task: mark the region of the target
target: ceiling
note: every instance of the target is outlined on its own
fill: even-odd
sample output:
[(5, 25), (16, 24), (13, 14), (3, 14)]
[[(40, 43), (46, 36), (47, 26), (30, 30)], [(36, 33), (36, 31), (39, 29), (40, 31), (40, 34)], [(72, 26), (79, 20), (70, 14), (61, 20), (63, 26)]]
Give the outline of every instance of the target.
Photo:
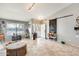
[(33, 18), (37, 18), (41, 17), (46, 18), (52, 14), (53, 14), (66, 7), (70, 5), (70, 3), (35, 3), (35, 4), (31, 10), (30, 11), (26, 9), (29, 8), (30, 5), (31, 7), (32, 3), (0, 3), (0, 18), (10, 19), (13, 20), (26, 21), (27, 21)]

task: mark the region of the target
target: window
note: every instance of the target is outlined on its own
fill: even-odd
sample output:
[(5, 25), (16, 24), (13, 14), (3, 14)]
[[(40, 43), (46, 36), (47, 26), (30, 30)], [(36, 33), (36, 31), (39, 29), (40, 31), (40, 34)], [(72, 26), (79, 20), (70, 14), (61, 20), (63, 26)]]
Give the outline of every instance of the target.
[(25, 33), (25, 31), (24, 26), (26, 25), (19, 23), (7, 23), (7, 24), (6, 28), (7, 26), (6, 37), (7, 39), (11, 39), (13, 34), (14, 33), (18, 35), (22, 35), (22, 37)]

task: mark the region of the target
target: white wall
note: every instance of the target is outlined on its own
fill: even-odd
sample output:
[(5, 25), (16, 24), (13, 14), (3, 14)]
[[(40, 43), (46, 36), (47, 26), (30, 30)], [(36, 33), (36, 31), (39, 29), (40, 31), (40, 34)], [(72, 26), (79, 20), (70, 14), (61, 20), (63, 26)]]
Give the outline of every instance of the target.
[(74, 27), (76, 24), (76, 17), (79, 16), (79, 4), (74, 4), (70, 5), (70, 6), (65, 8), (61, 10), (55, 14), (50, 16), (49, 19), (57, 17), (62, 16), (73, 14), (73, 16), (65, 18), (57, 19), (57, 30), (58, 42), (62, 41), (62, 40), (69, 44), (76, 45), (78, 46), (79, 44), (79, 38), (76, 38), (76, 30), (75, 32)]
[(75, 23), (72, 15), (71, 17), (59, 19), (57, 21), (57, 32), (58, 40), (59, 42), (64, 41), (67, 43), (74, 43), (74, 40), (76, 43), (77, 41), (75, 41), (75, 36), (74, 25), (74, 23)]

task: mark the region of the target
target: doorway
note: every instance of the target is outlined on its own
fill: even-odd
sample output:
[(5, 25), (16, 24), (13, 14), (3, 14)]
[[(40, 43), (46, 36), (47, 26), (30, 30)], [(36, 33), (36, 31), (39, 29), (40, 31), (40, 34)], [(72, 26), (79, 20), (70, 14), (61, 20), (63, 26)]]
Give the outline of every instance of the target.
[(35, 31), (37, 34), (37, 38), (44, 38), (45, 40), (46, 34), (46, 24), (44, 22), (46, 21), (42, 20), (33, 20), (32, 23), (32, 35)]
[(52, 19), (50, 20), (49, 21), (49, 33), (48, 36), (49, 34), (49, 39), (51, 39), (57, 41), (57, 19)]

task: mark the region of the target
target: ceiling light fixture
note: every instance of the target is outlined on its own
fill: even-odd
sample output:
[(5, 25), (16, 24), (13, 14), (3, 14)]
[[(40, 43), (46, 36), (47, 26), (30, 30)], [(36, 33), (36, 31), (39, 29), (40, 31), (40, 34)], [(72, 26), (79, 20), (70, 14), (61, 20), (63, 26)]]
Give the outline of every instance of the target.
[(31, 3), (33, 4), (28, 8), (29, 11), (34, 7), (35, 3)]

